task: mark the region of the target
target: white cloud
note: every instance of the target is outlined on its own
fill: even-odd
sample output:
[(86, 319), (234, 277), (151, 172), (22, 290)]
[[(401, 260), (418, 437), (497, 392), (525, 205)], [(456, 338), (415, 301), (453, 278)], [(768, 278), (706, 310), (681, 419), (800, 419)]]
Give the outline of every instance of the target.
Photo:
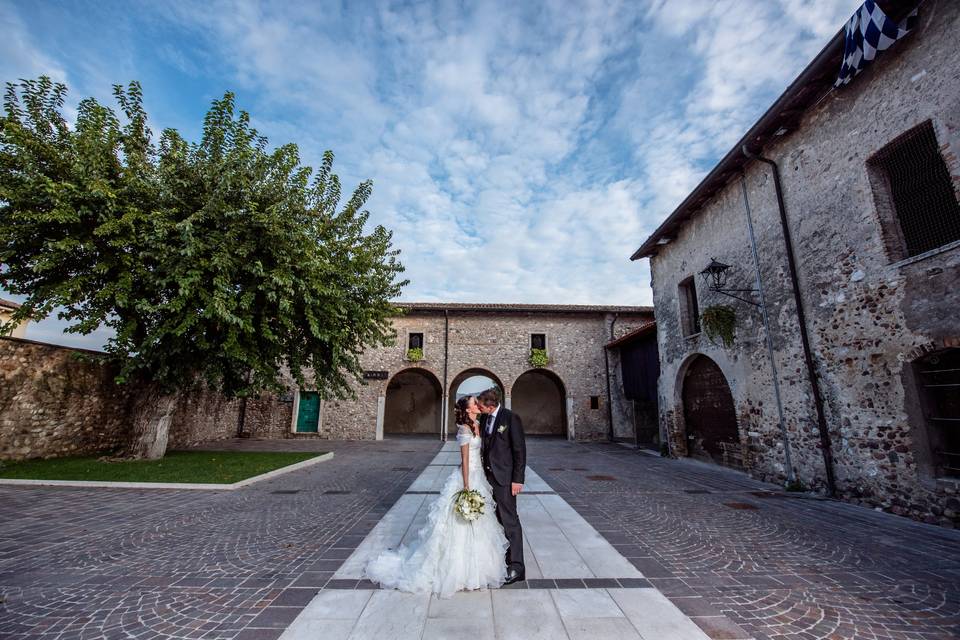
[[(255, 125), (275, 143), (297, 141), (305, 161), (316, 165), (324, 148), (337, 151), (337, 168), (347, 187), (373, 177), (372, 220), (392, 228), (411, 282), (404, 299), (650, 304), (647, 264), (629, 263), (630, 254), (741, 135), (843, 23), (861, 0), (699, 0), (631, 2), (554, 0), (541, 3), (417, 3), (411, 6), (384, 1), (343, 5), (273, 2), (165, 3), (150, 9), (150, 19), (183, 35), (188, 45), (159, 47), (161, 60), (193, 78), (214, 77), (226, 88), (236, 87), (240, 104), (252, 113)], [(202, 52), (200, 61), (183, 53), (186, 46)]]

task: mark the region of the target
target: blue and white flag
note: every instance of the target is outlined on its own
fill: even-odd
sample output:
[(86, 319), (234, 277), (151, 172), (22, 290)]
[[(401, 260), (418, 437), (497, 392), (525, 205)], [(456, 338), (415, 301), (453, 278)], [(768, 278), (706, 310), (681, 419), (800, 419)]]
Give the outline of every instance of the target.
[(879, 51), (885, 50), (908, 33), (914, 26), (917, 16), (917, 9), (913, 10), (908, 16), (898, 23), (889, 19), (873, 0), (866, 0), (860, 8), (855, 12), (846, 25), (845, 32), (845, 45), (842, 65), (834, 86), (846, 85), (873, 61)]

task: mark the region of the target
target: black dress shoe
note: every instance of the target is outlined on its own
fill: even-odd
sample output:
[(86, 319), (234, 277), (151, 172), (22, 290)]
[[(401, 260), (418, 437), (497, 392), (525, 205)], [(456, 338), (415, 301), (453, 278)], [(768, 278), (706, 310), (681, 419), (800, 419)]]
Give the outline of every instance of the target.
[(507, 585), (522, 581), (525, 581), (525, 574), (512, 569), (508, 571), (504, 585)]

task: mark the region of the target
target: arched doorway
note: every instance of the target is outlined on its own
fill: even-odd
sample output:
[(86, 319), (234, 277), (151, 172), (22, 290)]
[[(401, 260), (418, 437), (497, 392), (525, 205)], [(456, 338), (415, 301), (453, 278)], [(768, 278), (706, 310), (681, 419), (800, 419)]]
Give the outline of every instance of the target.
[(562, 382), (556, 374), (546, 369), (532, 369), (519, 376), (514, 383), (511, 392), (511, 408), (522, 418), (525, 435), (546, 435), (566, 437), (567, 433), (565, 390)]
[(400, 371), (389, 381), (385, 397), (383, 431), (385, 435), (416, 434), (426, 434), (437, 436), (441, 431), (441, 406), (442, 390), (440, 382), (432, 373), (424, 369), (414, 367)]
[(453, 378), (450, 384), (450, 392), (448, 400), (448, 408), (447, 431), (449, 436), (455, 434), (457, 426), (454, 419), (455, 402), (464, 395), (475, 395), (488, 388), (495, 386), (499, 388), (503, 395), (504, 387), (500, 379), (491, 372), (481, 368), (471, 368), (463, 371)]
[(733, 398), (728, 384), (719, 366), (712, 359), (698, 354), (683, 373), (682, 398), (688, 455), (733, 467), (742, 467), (742, 449), (739, 436)]

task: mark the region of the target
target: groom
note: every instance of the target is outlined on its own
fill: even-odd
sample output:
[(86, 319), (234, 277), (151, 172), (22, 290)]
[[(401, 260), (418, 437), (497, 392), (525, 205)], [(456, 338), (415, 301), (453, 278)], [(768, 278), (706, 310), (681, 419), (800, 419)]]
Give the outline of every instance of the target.
[(501, 406), (501, 391), (495, 387), (480, 393), (477, 397), (477, 403), (481, 412), (482, 446), (482, 463), (496, 502), (496, 516), (504, 529), (509, 545), (506, 555), (507, 574), (505, 585), (525, 580), (525, 573), (521, 524), (518, 516), (516, 496), (522, 491), (524, 480), (526, 455), (524, 433), (520, 417)]

